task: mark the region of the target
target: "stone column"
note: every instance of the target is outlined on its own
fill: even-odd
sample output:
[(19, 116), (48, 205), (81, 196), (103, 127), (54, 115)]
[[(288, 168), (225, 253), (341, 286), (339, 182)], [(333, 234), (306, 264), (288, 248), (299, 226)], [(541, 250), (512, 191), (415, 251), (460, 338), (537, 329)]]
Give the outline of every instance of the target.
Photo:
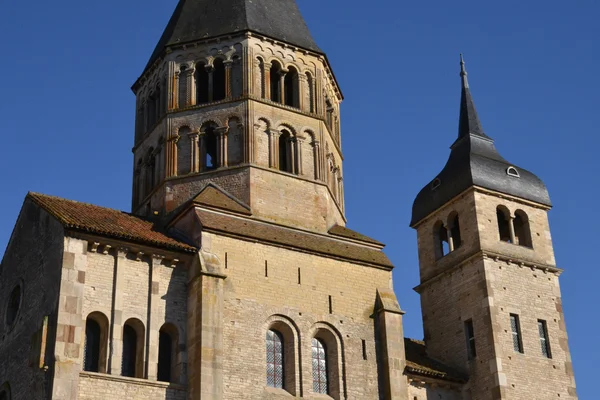
[(148, 312), (146, 349), (147, 347), (147, 365), (146, 369), (147, 373), (147, 379), (157, 381), (159, 354), (159, 331), (161, 327), (161, 321), (156, 310), (160, 302), (159, 279), (159, 273), (164, 257), (160, 255), (152, 254), (149, 275)]
[(377, 289), (377, 294), (375, 314), (375, 326), (376, 334), (379, 340), (378, 357), (380, 361), (383, 387), (381, 389), (384, 399), (389, 400), (404, 400), (407, 398), (408, 384), (404, 371), (406, 366), (405, 349), (402, 318), (404, 313), (400, 308), (393, 290), (387, 289)]
[(342, 176), (338, 176), (338, 201), (341, 209), (344, 211), (345, 207), (344, 191), (343, 180)]
[(226, 60), (225, 62), (224, 60), (225, 74), (225, 88), (226, 90), (225, 97), (229, 101), (232, 97), (232, 71), (233, 61), (231, 60)]
[(322, 180), (321, 156), (320, 146), (320, 142), (316, 140), (315, 139), (312, 143), (313, 148), (314, 164), (314, 179), (318, 180)]
[(302, 136), (297, 136), (296, 139), (296, 170), (295, 172), (299, 175), (303, 175), (303, 153), (302, 148), (306, 138)]
[(180, 95), (179, 94), (180, 85), (179, 82), (181, 78), (182, 80), (181, 72), (180, 70), (176, 70), (174, 71), (173, 80), (174, 78), (173, 87), (174, 85), (173, 92), (172, 105), (172, 109), (177, 109), (183, 106), (179, 104)]
[(199, 137), (199, 131), (198, 131), (188, 133), (189, 140), (190, 144), (190, 160), (191, 164), (190, 166), (190, 170), (193, 174), (199, 172), (199, 157), (198, 153), (199, 147), (198, 143)]
[(269, 139), (269, 168), (279, 168), (279, 151), (278, 140), (281, 134), (279, 131), (272, 129), (268, 129)]
[(514, 220), (515, 218), (512, 214), (510, 217), (509, 223), (510, 239), (512, 244), (516, 244), (516, 236), (514, 226)]
[(217, 144), (217, 168), (226, 167), (228, 166), (227, 147), (228, 149), (228, 133), (229, 127), (221, 127), (215, 129), (217, 136), (218, 143)]
[(265, 63), (263, 63), (264, 75), (263, 73), (264, 79), (264, 83), (263, 81), (264, 89), (264, 98), (270, 100), (271, 100), (271, 79), (270, 75), (271, 75), (270, 67)]
[(176, 64), (173, 62), (168, 62), (168, 85), (166, 89), (167, 93), (167, 108), (169, 111), (177, 108), (176, 105), (177, 93), (176, 95), (178, 84), (178, 76), (177, 78), (178, 73), (176, 70)]
[(286, 74), (290, 71), (286, 70), (283, 70), (283, 69), (279, 71), (280, 87), (279, 93), (280, 99), (279, 103), (280, 102), (281, 104), (285, 104), (285, 78)]
[(187, 93), (186, 100), (187, 106), (193, 105), (197, 104), (196, 96), (195, 73), (195, 66), (192, 62), (185, 71), (186, 75), (186, 87)]
[(448, 226), (446, 226), (447, 235), (449, 248), (449, 252), (453, 252), (455, 248), (454, 247), (454, 241), (452, 235), (452, 229)]
[(206, 132), (201, 131), (199, 134), (199, 172), (204, 172), (206, 169), (206, 144), (207, 136)]
[(208, 101), (211, 102), (213, 101), (214, 81), (213, 83), (214, 73), (214, 66), (212, 65), (206, 65), (205, 68), (209, 76), (208, 83)]
[(253, 68), (254, 64), (252, 60), (254, 59), (253, 54), (253, 50), (251, 47), (245, 46), (242, 51), (242, 56), (240, 61), (242, 66), (242, 96), (248, 96), (248, 94), (252, 94), (254, 90), (254, 74), (257, 69)]
[(306, 109), (305, 104), (305, 99), (307, 88), (307, 78), (305, 74), (299, 72), (298, 75), (298, 86), (299, 102), (298, 106), (300, 110), (305, 111), (311, 111)]
[(188, 325), (187, 329), (188, 339), (188, 400), (199, 400), (204, 399), (219, 400), (223, 399), (223, 315), (224, 301), (223, 296), (225, 276), (222, 272), (218, 258), (214, 255), (201, 250), (190, 272), (190, 279), (188, 285)]
[[(48, 398), (59, 400), (76, 400), (78, 396), (79, 373), (82, 369), (84, 345), (83, 341), (85, 325), (82, 314), (85, 276), (87, 267), (87, 253), (88, 245), (87, 241), (69, 238), (65, 238), (62, 266), (57, 266), (62, 269), (60, 287), (60, 294), (58, 304), (56, 334), (54, 353), (54, 377), (46, 377), (53, 380), (52, 392)], [(25, 393), (14, 393), (19, 398), (32, 398)], [(20, 354), (26, 361), (29, 354)], [(28, 379), (24, 375), (22, 379)]]
[[(123, 310), (124, 273), (126, 258), (128, 252), (128, 248), (117, 248), (115, 251), (115, 265), (114, 269), (113, 294), (112, 311), (111, 315), (110, 336), (109, 367), (108, 373), (112, 375), (121, 375), (122, 353), (122, 339), (123, 325), (125, 321), (123, 321)], [(111, 246), (106, 246), (104, 250), (104, 254), (108, 254)]]

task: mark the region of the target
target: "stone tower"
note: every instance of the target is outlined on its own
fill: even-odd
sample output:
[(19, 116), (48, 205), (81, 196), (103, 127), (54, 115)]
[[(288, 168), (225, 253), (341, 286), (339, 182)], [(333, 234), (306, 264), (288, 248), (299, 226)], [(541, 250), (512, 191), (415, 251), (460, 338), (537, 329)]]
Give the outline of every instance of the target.
[(417, 230), (420, 268), (420, 284), (416, 289), (421, 297), (425, 339), (428, 355), (445, 363), (470, 377), (463, 390), (466, 399), (526, 399), (577, 398), (559, 287), (560, 270), (555, 263), (547, 214), (551, 207), (547, 189), (541, 180), (531, 173), (506, 161), (497, 151), (491, 138), (484, 133), (471, 96), (464, 63), (461, 57), (462, 90), (458, 138), (451, 147), (450, 157), (444, 169), (420, 191), (414, 203), (411, 226)]
[(141, 76), (133, 86), (137, 107), (134, 161), (133, 211), (138, 215), (164, 215), (174, 210), (210, 183), (216, 184), (251, 207), (256, 218), (322, 232), (335, 224), (345, 225), (339, 111), (342, 95), (326, 57), (313, 40), (294, 0), (201, 0), (181, 0)]

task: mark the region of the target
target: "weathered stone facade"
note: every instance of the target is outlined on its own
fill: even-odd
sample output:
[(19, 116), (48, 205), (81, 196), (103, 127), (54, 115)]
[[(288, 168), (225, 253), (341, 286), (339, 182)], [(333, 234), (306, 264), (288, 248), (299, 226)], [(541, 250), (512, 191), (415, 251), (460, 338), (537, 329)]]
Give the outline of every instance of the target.
[[(182, 13), (203, 5), (203, 0), (189, 0), (179, 5), (145, 71), (132, 88), (137, 97), (132, 214), (30, 192), (26, 199), (0, 267), (0, 400), (24, 399), (81, 400), (129, 399), (171, 400), (312, 399), (459, 400), (577, 398), (558, 281), (561, 270), (556, 267), (547, 215), (549, 204), (512, 193), (538, 178), (522, 173), (529, 180), (492, 183), (510, 188), (504, 192), (472, 183), (457, 195), (455, 182), (436, 178), (417, 198), (413, 222), (418, 238), (424, 342), (403, 338), (403, 313), (393, 292), (392, 265), (379, 242), (346, 228), (340, 126), (341, 93), (327, 59), (308, 36), (289, 31), (279, 39), (263, 30), (268, 0), (219, 0), (224, 10), (214, 7), (217, 34), (199, 35)], [(474, 115), (463, 62), (463, 94), (459, 139), (452, 148), (461, 151), (472, 137), (494, 159), (502, 176), (505, 166)], [(250, 16), (254, 6), (265, 11), (255, 26), (223, 33), (219, 12), (229, 13), (241, 6)], [(303, 24), (293, 0), (278, 0), (270, 6), (287, 8), (267, 24), (277, 33), (279, 18), (300, 18), (288, 25), (301, 32)], [(505, 170), (510, 179), (520, 178), (515, 166)], [(447, 175), (461, 180), (461, 172)]]

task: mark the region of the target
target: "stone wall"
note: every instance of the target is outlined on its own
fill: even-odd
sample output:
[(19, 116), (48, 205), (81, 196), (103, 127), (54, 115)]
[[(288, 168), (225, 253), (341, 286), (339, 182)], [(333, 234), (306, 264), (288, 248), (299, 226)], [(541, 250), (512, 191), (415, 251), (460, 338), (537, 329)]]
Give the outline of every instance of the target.
[(141, 379), (129, 378), (91, 373), (81, 373), (79, 383), (79, 400), (101, 400), (116, 399), (139, 400), (186, 400), (186, 392), (185, 387), (177, 385), (172, 385), (160, 382), (150, 382)]
[[(298, 396), (312, 398), (311, 338), (321, 329), (331, 332), (337, 339), (339, 362), (340, 393), (334, 393), (333, 398), (345, 398), (344, 393), (351, 399), (378, 398), (378, 378), (373, 315), (377, 288), (391, 288), (391, 275), (389, 271), (352, 264), (290, 250), (203, 233), (203, 250), (217, 256), (227, 277), (224, 282), (224, 313), (223, 330), (225, 351), (223, 355), (224, 399), (289, 398), (288, 392), (266, 388), (265, 333), (272, 326), (287, 326), (294, 335), (297, 344), (295, 381), (290, 390)], [(366, 361), (363, 357), (362, 340), (365, 341)]]
[[(0, 269), (0, 387), (5, 381), (11, 386), (12, 400), (49, 399), (52, 389), (52, 377), (54, 373), (54, 341), (56, 336), (57, 313), (63, 252), (63, 228), (57, 221), (30, 201), (26, 199), (5, 252)], [(6, 314), (8, 298), (16, 285), (21, 285), (22, 300), (15, 322), (9, 327), (6, 323)], [(47, 316), (47, 325), (43, 324)]]

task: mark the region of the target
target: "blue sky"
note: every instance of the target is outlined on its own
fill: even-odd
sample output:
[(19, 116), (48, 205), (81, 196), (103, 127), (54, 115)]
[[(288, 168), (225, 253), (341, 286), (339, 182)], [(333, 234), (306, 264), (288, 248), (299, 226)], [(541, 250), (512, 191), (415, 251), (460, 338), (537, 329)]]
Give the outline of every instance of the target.
[[(597, 339), (600, 271), (595, 252), (598, 245), (599, 150), (600, 66), (600, 3), (590, 0), (566, 1), (548, 0), (489, 2), (466, 0), (461, 2), (380, 0), (367, 3), (352, 0), (298, 1), (315, 39), (327, 53), (345, 96), (342, 111), (342, 132), (347, 213), (350, 227), (387, 243), (387, 253), (395, 264), (395, 287), (402, 307), (406, 310), (405, 329), (407, 336), (422, 338), (419, 298), (411, 289), (419, 283), (415, 233), (408, 226), (413, 197), (443, 167), (456, 134), (460, 91), (458, 53), (465, 53), (471, 87), (485, 131), (496, 140), (497, 147), (506, 159), (539, 175), (548, 186), (554, 206), (550, 219), (558, 266), (565, 270), (561, 282), (568, 330), (580, 399), (593, 399), (600, 343)], [(100, 2), (65, 0), (57, 2), (35, 1), (5, 3), (0, 14), (0, 116), (3, 143), (0, 147), (0, 175), (3, 185), (0, 201), (0, 252), (4, 250), (26, 192), (31, 190), (126, 210), (130, 207), (134, 98), (129, 88), (141, 72), (177, 0), (107, 0)]]

